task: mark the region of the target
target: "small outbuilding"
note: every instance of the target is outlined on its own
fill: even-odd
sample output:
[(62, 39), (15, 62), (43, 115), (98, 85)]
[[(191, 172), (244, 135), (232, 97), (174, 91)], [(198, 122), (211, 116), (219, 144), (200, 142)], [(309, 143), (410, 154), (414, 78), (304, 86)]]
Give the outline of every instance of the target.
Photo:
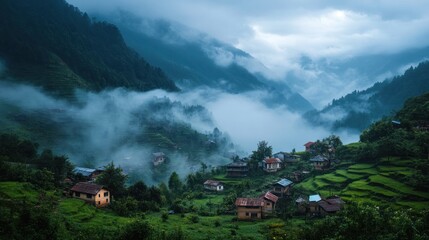
[(270, 158), (266, 157), (262, 162), (262, 167), (264, 171), (269, 172), (276, 172), (281, 169), (281, 165), (282, 163), (280, 159), (278, 158)]
[(204, 183), (204, 188), (208, 190), (215, 191), (222, 191), (224, 190), (224, 186), (222, 182), (214, 180), (206, 180)]

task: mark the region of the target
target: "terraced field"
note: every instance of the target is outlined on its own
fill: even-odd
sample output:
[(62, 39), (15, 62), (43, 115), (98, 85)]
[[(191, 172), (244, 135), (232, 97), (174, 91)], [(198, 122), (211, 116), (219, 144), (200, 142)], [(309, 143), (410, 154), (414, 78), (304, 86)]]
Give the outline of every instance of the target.
[(410, 167), (413, 160), (401, 159), (390, 159), (390, 161), (384, 160), (377, 164), (354, 164), (327, 174), (316, 176), (308, 179), (301, 183), (296, 185), (294, 188), (308, 194), (318, 193), (324, 196), (335, 194), (339, 195), (346, 201), (368, 202), (386, 205), (391, 205), (395, 207), (410, 207), (418, 209), (429, 208), (429, 193), (416, 190), (411, 186), (407, 184), (407, 178), (411, 177), (414, 173), (414, 169)]

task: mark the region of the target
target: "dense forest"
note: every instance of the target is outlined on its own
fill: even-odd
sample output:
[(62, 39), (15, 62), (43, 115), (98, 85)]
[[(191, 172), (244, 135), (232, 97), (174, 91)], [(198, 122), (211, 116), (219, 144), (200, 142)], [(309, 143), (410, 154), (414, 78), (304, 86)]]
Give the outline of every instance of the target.
[(6, 0), (0, 2), (0, 56), (5, 62), (10, 77), (28, 82), (43, 87), (50, 92), (62, 96), (71, 97), (75, 88), (99, 91), (108, 88), (124, 87), (135, 90), (142, 91), (158, 88), (169, 90), (178, 90), (175, 85), (164, 73), (161, 69), (151, 66), (135, 52), (127, 47), (117, 27), (106, 22), (101, 22), (91, 18), (85, 13), (80, 12), (77, 8), (68, 4), (63, 0), (49, 0), (43, 1), (29, 0)]
[[(375, 84), (371, 87), (362, 91), (355, 91), (341, 98), (333, 100), (331, 104), (320, 111), (313, 111), (306, 113), (306, 117), (312, 122), (330, 126), (333, 129), (351, 128), (360, 131), (364, 130), (373, 122), (385, 116), (389, 116), (394, 112), (399, 110), (406, 99), (417, 96), (429, 91), (429, 62), (421, 62), (418, 66), (409, 68), (404, 74)], [(337, 116), (333, 122), (326, 117), (332, 115)]]

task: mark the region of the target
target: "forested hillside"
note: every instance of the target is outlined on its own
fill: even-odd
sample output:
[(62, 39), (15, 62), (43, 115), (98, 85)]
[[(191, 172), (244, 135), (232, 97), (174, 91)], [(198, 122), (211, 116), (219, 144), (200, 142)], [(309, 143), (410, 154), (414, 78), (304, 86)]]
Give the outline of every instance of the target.
[(107, 88), (123, 87), (141, 91), (162, 88), (168, 90), (177, 90), (176, 86), (161, 70), (150, 65), (135, 52), (127, 47), (117, 27), (106, 22), (100, 22), (90, 18), (86, 13), (82, 13), (75, 7), (68, 4), (63, 0), (5, 0), (0, 2), (0, 57), (5, 63), (8, 75), (14, 79), (19, 79), (40, 86), (49, 91), (61, 95), (70, 96), (75, 88), (79, 88), (98, 91)]
[(322, 110), (309, 112), (305, 115), (310, 121), (329, 126), (334, 129), (349, 128), (355, 129), (360, 131), (369, 126), (372, 122), (377, 120), (384, 116), (388, 116), (401, 108), (406, 99), (424, 94), (429, 91), (429, 62), (422, 62), (416, 67), (409, 68), (403, 75), (395, 77), (373, 85), (372, 87), (362, 91), (355, 91), (339, 99), (333, 100), (331, 104)]

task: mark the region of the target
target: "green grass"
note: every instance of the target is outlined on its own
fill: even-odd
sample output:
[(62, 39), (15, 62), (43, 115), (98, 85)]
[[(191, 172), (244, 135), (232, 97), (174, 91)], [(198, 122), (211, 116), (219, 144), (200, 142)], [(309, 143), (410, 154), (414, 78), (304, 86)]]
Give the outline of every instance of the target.
[(35, 190), (33, 186), (32, 185), (28, 183), (16, 182), (0, 182), (0, 197), (17, 200), (24, 200), (28, 201), (33, 202), (37, 201), (39, 194), (39, 192)]
[[(268, 226), (276, 224), (284, 224), (284, 221), (275, 218), (256, 221), (235, 221), (233, 220), (235, 216), (231, 215), (226, 215), (203, 217), (199, 215), (199, 221), (196, 223), (191, 222), (190, 219), (191, 213), (185, 214), (183, 217), (179, 214), (170, 215), (166, 222), (162, 221), (160, 213), (152, 213), (146, 215), (145, 218), (152, 226), (157, 226), (157, 228), (163, 231), (171, 231), (177, 229), (182, 229), (188, 239), (231, 239), (232, 237), (231, 233), (234, 231), (240, 236), (259, 240), (266, 239), (265, 230)], [(215, 224), (216, 221), (220, 223), (220, 226), (216, 227)]]
[(297, 189), (305, 193), (312, 193), (317, 192), (325, 197), (332, 194), (338, 194), (348, 201), (367, 202), (382, 205), (387, 205), (399, 208), (410, 207), (417, 209), (428, 209), (429, 193), (414, 190), (412, 187), (406, 184), (406, 178), (413, 175), (415, 171), (412, 167), (415, 160), (394, 158), (390, 158), (389, 160), (385, 159), (381, 160), (377, 165), (365, 163), (339, 166), (343, 169), (338, 169), (331, 173), (310, 178), (296, 185)]
[(122, 217), (118, 216), (109, 210), (107, 209), (99, 209), (91, 205), (84, 202), (83, 200), (67, 198), (60, 201), (58, 208), (61, 213), (71, 222), (75, 224), (79, 224), (87, 228), (99, 229), (102, 230), (107, 231), (120, 228), (133, 221), (133, 219), (131, 218)]

